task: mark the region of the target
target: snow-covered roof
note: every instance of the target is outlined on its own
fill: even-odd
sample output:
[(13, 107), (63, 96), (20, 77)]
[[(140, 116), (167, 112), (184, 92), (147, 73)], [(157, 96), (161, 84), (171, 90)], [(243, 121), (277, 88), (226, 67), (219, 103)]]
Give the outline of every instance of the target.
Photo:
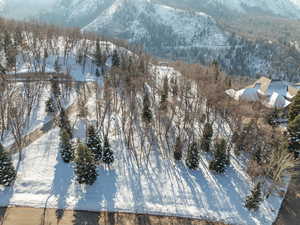
[(297, 93), (300, 89), (300, 85), (298, 89), (295, 85), (285, 81), (275, 80), (270, 79), (265, 77), (262, 77), (253, 84), (243, 89), (236, 91), (232, 89), (226, 90), (226, 94), (231, 97), (238, 101), (242, 100), (245, 101), (261, 101), (265, 106), (273, 108), (284, 108), (290, 104), (289, 100), (293, 98)]
[(274, 92), (268, 100), (265, 105), (268, 107), (273, 108), (284, 108), (288, 106), (291, 102), (285, 99), (283, 96), (278, 93)]
[(248, 86), (247, 88), (256, 88), (261, 95), (269, 96), (269, 97), (273, 95), (273, 93), (277, 93), (289, 99), (294, 97), (300, 89), (300, 83), (295, 83), (295, 84), (280, 80), (272, 80), (266, 77), (261, 77), (261, 78), (254, 82), (254, 84)]

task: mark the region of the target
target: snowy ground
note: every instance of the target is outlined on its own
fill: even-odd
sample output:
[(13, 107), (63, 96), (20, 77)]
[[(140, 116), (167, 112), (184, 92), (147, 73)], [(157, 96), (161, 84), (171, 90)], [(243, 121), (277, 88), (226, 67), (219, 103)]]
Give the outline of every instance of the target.
[[(51, 42), (54, 47), (50, 48), (48, 43), (42, 41), (38, 42), (40, 54), (42, 55), (45, 53), (41, 50), (46, 47), (51, 50), (49, 50), (47, 58), (42, 58), (38, 60), (35, 59), (35, 54), (31, 51), (23, 50), (17, 57), (17, 64), (16, 71), (12, 71), (7, 74), (15, 75), (15, 73), (19, 74), (30, 73), (37, 73), (42, 72), (51, 73), (51, 72), (55, 73), (55, 63), (57, 59), (59, 69), (58, 73), (63, 73), (70, 74), (74, 80), (79, 81), (84, 81), (89, 82), (98, 80), (96, 76), (95, 76), (97, 68), (101, 74), (101, 67), (97, 67), (93, 58), (94, 50), (95, 46), (95, 42), (90, 41), (86, 40), (77, 41), (74, 46), (68, 49), (67, 53), (65, 53), (65, 47), (67, 46), (65, 38), (59, 37)], [(117, 46), (110, 42), (100, 41), (100, 45), (102, 53), (105, 53), (108, 57), (105, 66), (110, 69), (112, 63), (111, 60), (111, 56), (114, 49), (118, 49), (119, 52), (125, 52), (129, 54), (133, 54), (128, 50)], [(89, 50), (85, 59), (83, 58), (81, 63), (78, 62), (78, 54), (84, 48), (90, 49)], [(31, 39), (27, 40), (28, 45), (32, 45)]]
[[(240, 159), (233, 157), (231, 161), (231, 166), (226, 171), (224, 175), (215, 175), (208, 170), (209, 157), (203, 153), (199, 171), (192, 171), (187, 169), (183, 162), (175, 163), (169, 159), (164, 159), (156, 147), (152, 148), (148, 165), (144, 163), (137, 167), (135, 160), (126, 148), (121, 133), (117, 132), (110, 132), (109, 137), (115, 156), (115, 161), (110, 170), (103, 165), (98, 166), (98, 177), (96, 183), (91, 186), (83, 186), (76, 183), (73, 165), (62, 163), (59, 152), (59, 129), (55, 128), (23, 150), (23, 160), (17, 166), (17, 155), (14, 162), (19, 169), (15, 185), (11, 188), (0, 187), (0, 206), (15, 205), (38, 207), (61, 208), (97, 211), (117, 211), (137, 213), (145, 213), (163, 215), (172, 215), (220, 221), (232, 224), (259, 225), (271, 225), (276, 218), (283, 198), (276, 196), (271, 196), (263, 202), (258, 212), (252, 213), (243, 207), (245, 197), (250, 192), (251, 182), (243, 167)], [(85, 138), (85, 120), (77, 120), (74, 133), (76, 138)], [(119, 130), (120, 124), (116, 115), (111, 130)], [(94, 100), (92, 97), (88, 103), (90, 111), (94, 112)], [(73, 115), (70, 120), (75, 121)], [(93, 112), (89, 119), (93, 118)], [(162, 73), (168, 71), (163, 69)]]
[(222, 220), (227, 223), (238, 224), (271, 224), (276, 217), (282, 199), (272, 196), (263, 203), (258, 213), (250, 213), (243, 206), (245, 195), (250, 189), (249, 178), (243, 171), (237, 159), (232, 159), (232, 165), (223, 176), (212, 175), (208, 168), (208, 162), (204, 156), (199, 171), (190, 171), (181, 163), (176, 164), (169, 160), (161, 160), (158, 152), (152, 152), (150, 164), (137, 168), (132, 158), (124, 148), (121, 140), (115, 139), (111, 144), (115, 152), (116, 160), (110, 171), (101, 165), (98, 169), (99, 176), (95, 184), (90, 187), (81, 186), (76, 183), (72, 165), (63, 163), (58, 152), (58, 128), (53, 130), (28, 147), (24, 151), (24, 160), (20, 163), (18, 175), (15, 185), (12, 189), (8, 188), (0, 192), (0, 206), (17, 205), (37, 207), (62, 208), (98, 211), (98, 210), (119, 211), (168, 215), (173, 215), (214, 220)]
[[(33, 131), (40, 128), (46, 123), (53, 119), (53, 116), (49, 115), (46, 113), (45, 104), (48, 99), (50, 95), (51, 90), (50, 85), (46, 85), (42, 90), (41, 96), (39, 99), (38, 103), (34, 106), (30, 116), (29, 122), (28, 122), (27, 126), (23, 132), (23, 136), (24, 136)], [(69, 95), (62, 98), (61, 97), (61, 102), (64, 107), (68, 107), (69, 106), (73, 103), (76, 98), (76, 93), (77, 92), (73, 91)], [(7, 147), (13, 144), (15, 140), (14, 140), (13, 136), (10, 131), (7, 131), (5, 135), (4, 134), (4, 139), (1, 143), (5, 146)]]

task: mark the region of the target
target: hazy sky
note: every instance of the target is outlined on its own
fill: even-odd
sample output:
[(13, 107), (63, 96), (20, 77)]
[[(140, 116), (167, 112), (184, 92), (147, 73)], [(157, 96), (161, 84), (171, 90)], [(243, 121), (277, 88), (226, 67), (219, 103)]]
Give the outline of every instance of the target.
[(26, 17), (30, 17), (45, 10), (46, 10), (58, 0), (9, 0), (2, 0), (7, 4), (4, 4), (8, 7), (5, 12), (5, 16), (11, 17), (17, 19), (21, 19)]
[(56, 1), (58, 0), (29, 0), (23, 1), (25, 0), (9, 0), (9, 2), (18, 3), (22, 5), (29, 5), (37, 7), (44, 7), (48, 6), (52, 4)]

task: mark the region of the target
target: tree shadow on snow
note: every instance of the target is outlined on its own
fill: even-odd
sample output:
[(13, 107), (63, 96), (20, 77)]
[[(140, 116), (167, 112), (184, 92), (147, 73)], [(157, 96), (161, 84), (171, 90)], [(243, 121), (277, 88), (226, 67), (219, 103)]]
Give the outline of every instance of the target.
[[(75, 209), (88, 209), (95, 210), (96, 208), (102, 211), (115, 211), (115, 196), (117, 191), (116, 184), (116, 172), (112, 170), (99, 169), (98, 172), (99, 176), (98, 176), (95, 184), (91, 186), (78, 185), (77, 190), (78, 196), (82, 196), (81, 197), (76, 204)], [(99, 224), (100, 216), (100, 212), (76, 211), (74, 211), (74, 216), (73, 225), (95, 225)], [(109, 224), (115, 224), (114, 215), (109, 214), (108, 219), (110, 222)]]
[[(219, 202), (221, 202), (218, 196), (219, 196), (220, 193), (218, 189), (218, 186), (213, 186), (217, 189), (213, 190), (210, 190), (212, 185), (207, 180), (207, 179), (202, 170), (191, 170), (186, 167), (183, 162), (179, 162), (181, 163), (177, 163), (176, 169), (179, 176), (182, 180), (182, 183), (186, 183), (193, 197), (194, 202), (198, 209), (199, 208), (205, 209), (208, 208), (214, 211), (215, 215), (220, 209)], [(210, 218), (210, 216), (208, 215), (200, 215), (204, 218)], [(188, 202), (188, 198), (187, 201), (185, 202)]]
[(13, 186), (9, 187), (7, 187), (2, 191), (0, 191), (1, 206), (2, 205), (5, 207), (0, 207), (0, 223), (1, 225), (4, 224), (6, 216), (7, 216), (8, 206), (11, 198), (13, 194)]
[(57, 197), (57, 210), (56, 212), (57, 222), (58, 224), (64, 214), (64, 209), (67, 207), (66, 202), (68, 195), (68, 190), (70, 185), (71, 185), (74, 174), (73, 169), (70, 163), (64, 163), (59, 152), (58, 151), (56, 161), (57, 159), (57, 163), (55, 167), (55, 173), (53, 182), (51, 190), (52, 195)]
[[(224, 174), (216, 174), (214, 173), (204, 166), (197, 170), (190, 170), (182, 162), (177, 164), (177, 170), (181, 177), (185, 182), (188, 186), (193, 196), (193, 199), (198, 208), (209, 209), (213, 211), (215, 215), (203, 215), (203, 219), (210, 219), (216, 216), (218, 213), (217, 218), (222, 218), (222, 214), (227, 211), (232, 213), (232, 218), (236, 216), (234, 216), (233, 211), (242, 216), (240, 218), (246, 219), (248, 224), (255, 224), (255, 220), (251, 217), (251, 213), (243, 206), (244, 200), (242, 196), (246, 193), (241, 193), (246, 188), (242, 185), (249, 185), (241, 177), (241, 175), (235, 170), (231, 166), (227, 168)], [(230, 219), (229, 217), (226, 219)]]

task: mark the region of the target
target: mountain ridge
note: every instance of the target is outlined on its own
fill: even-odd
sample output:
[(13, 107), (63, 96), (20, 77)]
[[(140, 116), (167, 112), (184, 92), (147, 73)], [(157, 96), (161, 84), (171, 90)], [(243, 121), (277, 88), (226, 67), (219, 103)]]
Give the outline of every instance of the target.
[[(180, 7), (182, 4), (191, 5), (195, 0), (186, 0), (180, 5), (177, 1), (171, 0), (177, 7), (167, 4), (170, 0), (158, 0), (154, 1), (144, 0), (60, 0), (40, 16), (40, 20), (51, 23), (68, 26), (78, 26), (84, 31), (95, 31), (105, 36), (127, 40), (131, 43), (141, 45), (152, 55), (173, 60), (182, 60), (193, 63), (210, 64), (213, 60), (217, 60), (225, 72), (236, 75), (246, 75), (254, 77), (262, 75), (293, 81), (300, 81), (300, 67), (298, 63), (300, 56), (299, 51), (287, 42), (283, 44), (272, 40), (259, 38), (253, 40), (239, 33), (235, 34), (235, 29), (228, 29), (220, 23), (219, 19), (207, 10), (196, 10), (203, 1), (201, 0), (195, 5), (195, 9)], [(232, 8), (233, 3), (240, 6), (245, 0), (218, 1), (214, 0), (207, 3), (203, 7), (215, 5), (226, 4)], [(291, 7), (291, 0), (282, 0), (274, 2), (271, 8), (275, 8), (281, 4)], [(229, 13), (228, 17), (234, 19), (238, 18)], [(226, 6), (219, 8), (226, 13)], [(251, 6), (255, 6), (258, 1), (253, 1)], [(263, 0), (265, 4), (271, 1)]]

